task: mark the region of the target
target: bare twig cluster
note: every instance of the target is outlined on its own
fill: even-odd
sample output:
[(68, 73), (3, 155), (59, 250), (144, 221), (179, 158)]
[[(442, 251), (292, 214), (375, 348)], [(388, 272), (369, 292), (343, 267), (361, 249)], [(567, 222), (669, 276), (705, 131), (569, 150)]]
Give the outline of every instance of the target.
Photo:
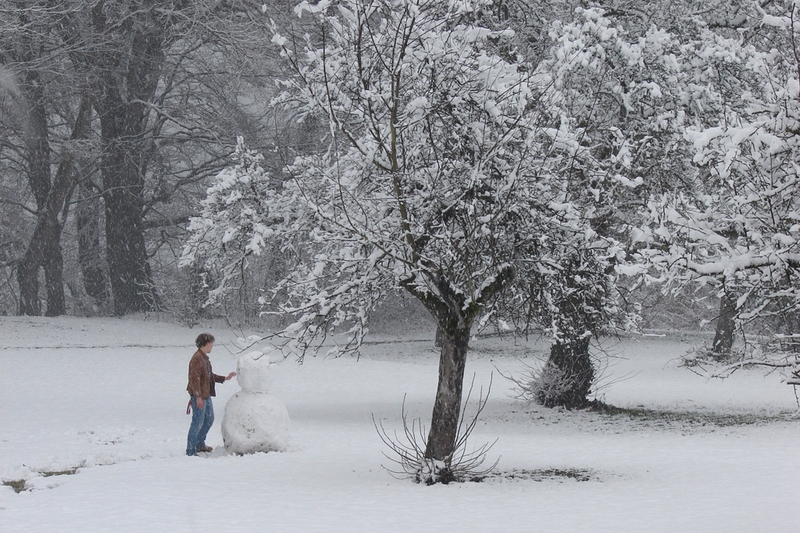
[[(553, 407), (561, 405), (558, 400), (568, 394), (574, 389), (578, 380), (575, 372), (571, 373), (566, 369), (544, 362), (536, 365), (526, 365), (523, 373), (518, 376), (502, 374), (514, 384), (514, 398), (528, 404), (536, 404), (548, 407)], [(592, 365), (600, 363), (593, 358)], [(592, 382), (593, 387), (597, 380), (596, 376)]]
[(467, 442), (477, 424), (478, 419), (486, 405), (491, 389), (491, 379), (485, 397), (481, 388), (477, 404), (477, 410), (471, 418), (467, 419), (466, 411), (474, 386), (474, 376), (460, 415), (456, 443), (453, 454), (443, 460), (435, 460), (426, 454), (427, 442), (426, 429), (419, 419), (409, 420), (405, 408), (405, 396), (401, 410), (403, 426), (403, 436), (395, 432), (390, 436), (382, 422), (376, 420), (373, 414), (373, 422), (381, 440), (389, 448), (389, 452), (384, 452), (384, 456), (395, 464), (386, 470), (395, 477), (402, 479), (412, 479), (416, 482), (428, 484), (458, 482), (481, 479), (493, 471), (498, 463), (499, 458), (488, 467), (484, 466), (488, 453), (497, 441), (487, 443), (468, 451)]
[(778, 334), (767, 340), (757, 341), (747, 341), (745, 345), (741, 350), (733, 351), (731, 356), (723, 362), (713, 357), (709, 350), (702, 350), (689, 353), (683, 356), (681, 364), (697, 374), (707, 378), (726, 378), (738, 370), (752, 368), (761, 368), (782, 373), (786, 384), (793, 386), (800, 406), (800, 398), (797, 394), (797, 388), (800, 384), (800, 334)]

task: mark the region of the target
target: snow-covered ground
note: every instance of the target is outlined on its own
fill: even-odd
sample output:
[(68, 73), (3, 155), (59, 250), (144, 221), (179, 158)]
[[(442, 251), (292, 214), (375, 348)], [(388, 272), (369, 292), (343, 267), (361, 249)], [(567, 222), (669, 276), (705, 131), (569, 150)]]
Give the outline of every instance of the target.
[[(428, 335), (395, 339), (376, 336), (361, 359), (308, 358), (302, 366), (290, 360), (278, 364), (272, 392), (285, 403), (293, 423), (288, 452), (240, 456), (225, 454), (219, 429), (226, 401), (239, 389), (235, 380), (217, 387), (216, 420), (207, 444), (217, 447), (208, 457), (185, 457), (187, 365), (198, 329), (138, 319), (0, 318), (0, 490), (0, 532), (16, 532), (434, 532), (788, 532), (800, 529), (800, 422), (792, 389), (775, 376), (749, 371), (723, 381), (707, 381), (676, 365), (676, 359), (699, 340), (640, 337), (606, 343), (612, 358), (599, 397), (613, 406), (635, 408), (635, 415), (553, 411), (520, 403), (512, 397), (513, 384), (499, 374), (519, 375), (544, 346), (496, 338), (475, 340), (466, 373), (478, 389), (493, 380), (491, 397), (469, 444), (475, 446), (498, 439), (489, 453), (491, 462), (499, 457), (498, 474), (478, 483), (425, 486), (391, 477), (381, 465), (391, 466), (372, 422), (373, 415), (391, 432), (400, 430), (403, 398), (408, 416), (428, 423), (437, 377), (437, 356)], [(213, 327), (217, 342), (211, 357), (216, 373), (224, 374), (236, 368), (235, 332)]]

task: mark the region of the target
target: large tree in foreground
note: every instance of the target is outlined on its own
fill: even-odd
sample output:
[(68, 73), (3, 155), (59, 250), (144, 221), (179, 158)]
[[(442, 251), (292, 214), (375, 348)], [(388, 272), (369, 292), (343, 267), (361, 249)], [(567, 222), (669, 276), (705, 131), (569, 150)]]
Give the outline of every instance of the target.
[[(367, 330), (368, 317), (375, 303), (395, 288), (406, 289), (430, 311), (443, 334), (437, 391), (420, 474), (429, 481), (452, 479), (461, 410), (463, 379), (470, 335), (475, 322), (492, 316), (501, 295), (516, 304), (502, 307), (523, 322), (545, 318), (555, 338), (576, 334), (586, 339), (592, 331), (562, 331), (556, 314), (570, 308), (546, 303), (557, 290), (571, 298), (582, 313), (588, 304), (575, 290), (593, 290), (585, 269), (594, 268), (603, 276), (609, 267), (610, 241), (599, 237), (588, 222), (592, 209), (580, 204), (580, 191), (566, 178), (575, 167), (591, 173), (591, 154), (581, 146), (571, 125), (538, 110), (550, 107), (539, 99), (552, 79), (497, 56), (491, 47), (508, 33), (476, 26), (474, 6), (482, 2), (414, 0), (346, 0), (298, 6), (298, 14), (314, 17), (319, 26), (318, 38), (300, 42), (278, 34), (273, 38), (295, 70), (278, 101), (293, 110), (300, 120), (324, 120), (330, 128), (329, 144), (317, 154), (297, 158), (290, 170), (293, 178), (277, 187), (260, 167), (258, 157), (240, 148), (238, 165), (222, 173), (209, 191), (202, 216), (192, 221), (193, 234), (185, 259), (218, 262), (223, 278), (235, 276), (251, 254), (259, 254), (270, 240), (292, 255), (293, 267), (278, 286), (271, 303), (282, 297), (282, 310), (297, 318), (285, 331), (303, 350), (333, 328), (346, 325), (352, 342), (346, 348), (356, 347)], [(597, 305), (610, 306), (609, 292), (602, 286)]]

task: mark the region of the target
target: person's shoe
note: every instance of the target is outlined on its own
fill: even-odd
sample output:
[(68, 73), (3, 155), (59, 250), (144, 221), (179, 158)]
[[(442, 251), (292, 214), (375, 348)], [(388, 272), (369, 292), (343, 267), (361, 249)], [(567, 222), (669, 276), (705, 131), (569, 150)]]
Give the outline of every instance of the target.
[(208, 446), (199, 446), (196, 448), (197, 452), (210, 452), (214, 449), (212, 447)]

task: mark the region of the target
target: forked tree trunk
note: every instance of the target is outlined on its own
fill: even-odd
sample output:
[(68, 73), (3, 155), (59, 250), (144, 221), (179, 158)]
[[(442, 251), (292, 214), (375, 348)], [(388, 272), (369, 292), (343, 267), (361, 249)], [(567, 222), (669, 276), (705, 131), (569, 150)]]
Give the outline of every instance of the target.
[[(60, 164), (51, 184), (50, 153), (43, 96), (39, 95), (31, 106), (28, 127), (28, 153), (31, 176), (31, 184), (35, 194), (38, 209), (36, 226), (27, 249), (17, 268), (17, 278), (20, 290), (19, 313), (25, 315), (41, 315), (39, 295), (39, 269), (43, 267), (45, 275), (46, 316), (57, 316), (67, 313), (63, 277), (63, 261), (60, 241), (62, 226), (58, 218), (70, 196), (77, 178), (77, 172), (74, 162), (75, 156), (66, 146), (62, 151)], [(88, 98), (84, 97), (81, 102), (71, 136), (71, 140), (84, 139), (90, 126), (91, 106)]]
[(516, 275), (516, 267), (512, 264), (507, 264), (501, 269), (490, 283), (484, 284), (479, 296), (468, 305), (465, 301), (462, 293), (454, 291), (444, 277), (434, 276), (441, 298), (433, 297), (430, 293), (411, 290), (437, 319), (437, 324), (441, 334), (442, 345), (440, 355), (439, 378), (425, 454), (426, 459), (445, 462), (445, 471), (437, 474), (447, 477), (450, 463), (458, 443), (458, 431), (461, 413), (464, 374), (472, 324), (483, 306), (512, 282)]
[(66, 313), (66, 307), (63, 283), (63, 261), (59, 243), (61, 232), (61, 228), (55, 214), (46, 211), (40, 215), (30, 243), (26, 252), (17, 268), (17, 277), (20, 290), (20, 314), (35, 316), (41, 314), (41, 307), (39, 297), (39, 267), (44, 267), (45, 277), (47, 307), (45, 312), (46, 316), (58, 316)]
[(458, 446), (464, 376), (471, 329), (477, 315), (491, 299), (513, 281), (517, 272), (514, 264), (506, 264), (489, 283), (484, 283), (478, 297), (467, 303), (462, 292), (453, 290), (446, 277), (435, 274), (429, 276), (436, 285), (438, 294), (428, 291), (421, 291), (415, 286), (413, 277), (403, 282), (403, 286), (413, 295), (419, 299), (436, 319), (442, 340), (439, 367), (439, 377), (425, 453), (425, 459), (442, 463), (435, 466), (434, 478), (428, 482), (448, 482), (454, 480), (451, 462)]
[(460, 328), (443, 328), (442, 343), (439, 366), (439, 379), (425, 455), (426, 458), (444, 462), (448, 465), (455, 449), (460, 418), (464, 376), (470, 332), (469, 326)]

